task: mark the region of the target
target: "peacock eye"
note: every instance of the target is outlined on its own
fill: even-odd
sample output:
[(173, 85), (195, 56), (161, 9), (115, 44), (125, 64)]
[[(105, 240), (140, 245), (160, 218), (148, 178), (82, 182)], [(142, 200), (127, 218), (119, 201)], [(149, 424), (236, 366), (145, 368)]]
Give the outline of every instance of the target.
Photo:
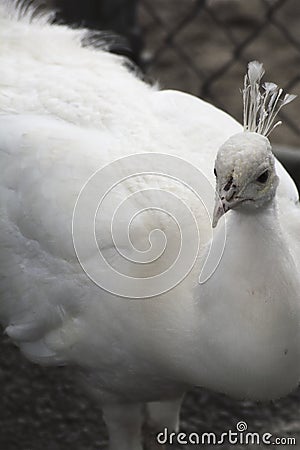
[(260, 183), (265, 183), (268, 179), (269, 175), (269, 171), (267, 170), (266, 170), (255, 180)]
[(217, 176), (217, 172), (215, 167), (214, 169), (214, 174), (216, 178)]

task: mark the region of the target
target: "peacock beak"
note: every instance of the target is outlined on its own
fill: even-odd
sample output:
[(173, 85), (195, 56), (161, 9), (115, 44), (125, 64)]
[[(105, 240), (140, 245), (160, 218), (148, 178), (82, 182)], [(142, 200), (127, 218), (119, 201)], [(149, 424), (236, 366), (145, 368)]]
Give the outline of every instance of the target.
[(237, 198), (236, 200), (237, 189), (235, 185), (228, 187), (228, 183), (216, 197), (213, 215), (212, 226), (214, 229), (217, 225), (219, 220), (226, 212), (235, 207), (241, 202)]
[(219, 197), (217, 197), (216, 200), (213, 215), (212, 226), (214, 229), (217, 225), (220, 218), (230, 209), (228, 205), (222, 201), (221, 201)]

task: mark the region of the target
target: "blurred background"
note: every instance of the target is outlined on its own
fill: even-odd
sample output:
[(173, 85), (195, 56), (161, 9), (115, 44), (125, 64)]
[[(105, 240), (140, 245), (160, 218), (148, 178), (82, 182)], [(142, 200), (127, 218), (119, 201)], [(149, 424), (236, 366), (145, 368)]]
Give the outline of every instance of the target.
[[(178, 89), (200, 96), (242, 121), (242, 103), (240, 90), (248, 61), (256, 59), (264, 63), (266, 71), (265, 81), (274, 81), (290, 93), (300, 95), (300, 0), (71, 0), (46, 0), (47, 5), (57, 9), (56, 22), (116, 32), (127, 39), (129, 45), (117, 50), (131, 57), (145, 74), (146, 79), (158, 81), (162, 88)], [(0, 449), (7, 450), (94, 450), (106, 447), (106, 432), (101, 417), (101, 410), (92, 399), (88, 399), (73, 379), (73, 370), (66, 368), (41, 368), (27, 362), (7, 339), (3, 337), (0, 349), (0, 381), (1, 397), (0, 420)], [(243, 420), (247, 422), (249, 431), (296, 437), (298, 443), (293, 448), (300, 448), (300, 390), (281, 400), (262, 404), (246, 401), (238, 401), (198, 388), (190, 392), (185, 399), (182, 414), (182, 429), (186, 431), (215, 431), (220, 433), (229, 429), (235, 429), (236, 422)], [(276, 153), (300, 186), (300, 99), (296, 99), (280, 114), (283, 125), (272, 132), (272, 141)], [(235, 449), (247, 448), (235, 445)], [(289, 447), (282, 444), (281, 449)]]
[[(178, 89), (201, 97), (228, 112), (238, 120), (242, 121), (242, 104), (240, 91), (248, 61), (256, 59), (264, 63), (266, 72), (265, 81), (274, 81), (289, 93), (300, 94), (300, 0), (196, 0), (43, 0), (58, 11), (56, 21), (93, 29), (113, 31), (127, 38), (131, 53), (124, 53), (137, 63), (150, 80), (158, 81), (162, 88)], [(293, 147), (300, 147), (299, 99), (291, 104), (279, 115), (284, 124), (272, 133), (272, 142), (277, 145), (275, 151), (294, 177), (299, 187), (300, 171), (300, 153), (293, 152)]]

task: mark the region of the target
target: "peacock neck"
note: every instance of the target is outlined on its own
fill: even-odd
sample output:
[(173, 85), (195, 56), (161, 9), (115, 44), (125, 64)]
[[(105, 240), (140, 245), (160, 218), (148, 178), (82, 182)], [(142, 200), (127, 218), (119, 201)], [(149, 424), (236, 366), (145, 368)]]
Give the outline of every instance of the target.
[(215, 273), (203, 284), (196, 289), (196, 307), (191, 318), (195, 335), (194, 343), (189, 345), (190, 353), (186, 358), (190, 360), (189, 375), (191, 383), (202, 384), (213, 389), (233, 395), (260, 399), (277, 397), (287, 392), (297, 385), (296, 373), (300, 377), (299, 342), (300, 334), (299, 323), (300, 287), (294, 263), (285, 240), (278, 221), (276, 202), (272, 201), (267, 206), (256, 211), (234, 211), (228, 216), (226, 242), (223, 256)]

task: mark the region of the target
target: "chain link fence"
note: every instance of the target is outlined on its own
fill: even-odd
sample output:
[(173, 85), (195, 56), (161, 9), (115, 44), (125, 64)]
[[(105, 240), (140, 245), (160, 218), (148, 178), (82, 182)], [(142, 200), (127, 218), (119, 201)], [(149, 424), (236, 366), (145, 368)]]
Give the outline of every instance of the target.
[[(242, 116), (242, 102), (240, 92), (247, 63), (251, 60), (256, 59), (264, 63), (266, 74), (265, 79), (275, 82), (291, 93), (300, 95), (300, 0), (112, 0), (43, 0), (50, 6), (59, 8), (58, 20), (99, 30), (111, 30), (127, 37), (133, 52), (131, 56), (153, 80), (158, 80), (162, 88), (172, 88), (186, 91), (205, 99), (228, 112), (241, 122)], [(300, 100), (296, 100), (280, 114), (285, 126), (277, 128), (272, 135), (272, 142), (300, 147), (300, 125), (298, 121), (300, 110)]]
[[(159, 81), (163, 88), (172, 88), (184, 90), (207, 100), (228, 112), (241, 121), (242, 117), (242, 102), (240, 90), (248, 61), (256, 59), (264, 63), (266, 71), (265, 80), (275, 82), (291, 93), (300, 95), (300, 5), (298, 0), (172, 0), (138, 0), (138, 22), (140, 26), (143, 43), (142, 61), (146, 72)], [(281, 115), (284, 125), (276, 130), (272, 136), (273, 141), (287, 145), (300, 146), (300, 125), (298, 120), (300, 109), (300, 99), (288, 106)]]

